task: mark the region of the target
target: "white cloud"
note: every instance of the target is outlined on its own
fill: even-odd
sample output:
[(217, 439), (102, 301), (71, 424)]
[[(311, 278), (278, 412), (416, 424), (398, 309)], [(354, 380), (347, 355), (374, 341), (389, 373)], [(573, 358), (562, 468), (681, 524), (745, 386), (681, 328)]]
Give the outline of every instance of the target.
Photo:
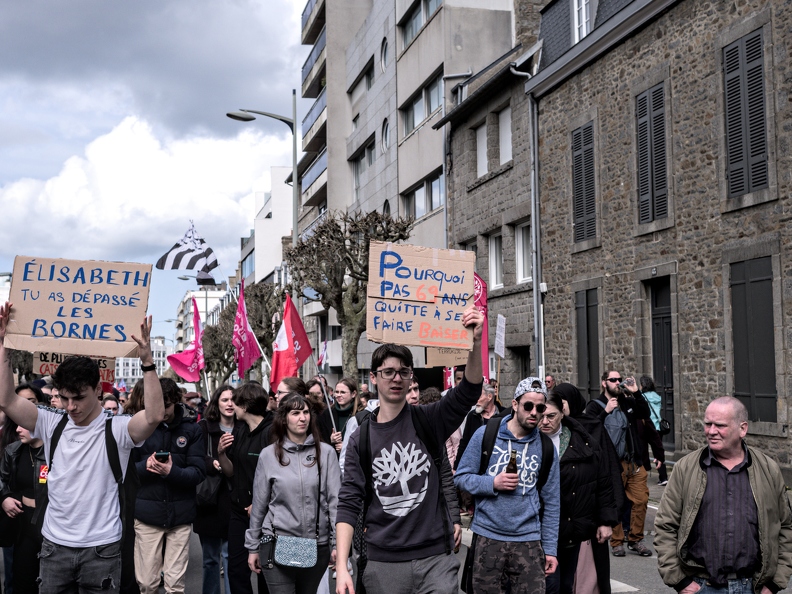
[(22, 179), (0, 187), (0, 202), (3, 208), (3, 225), (0, 234), (0, 259), (10, 259), (16, 254), (152, 262), (181, 237), (192, 218), (197, 229), (218, 254), (227, 273), (231, 274), (238, 260), (239, 240), (252, 227), (254, 191), (270, 188), (268, 165), (290, 163), (290, 138), (265, 136), (251, 127), (245, 127), (235, 139), (220, 139), (205, 137), (163, 140), (156, 137), (147, 123), (134, 117), (127, 117), (110, 132), (87, 145), (83, 156), (70, 157), (57, 175), (47, 180)]

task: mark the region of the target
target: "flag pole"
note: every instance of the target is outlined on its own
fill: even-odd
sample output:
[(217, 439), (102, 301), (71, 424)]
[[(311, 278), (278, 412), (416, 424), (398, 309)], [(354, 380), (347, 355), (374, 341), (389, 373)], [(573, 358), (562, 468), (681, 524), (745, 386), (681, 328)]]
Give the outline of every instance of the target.
[[(337, 432), (335, 421), (331, 409), (332, 405), (328, 396), (323, 382), (319, 381), (320, 386), (322, 390), (323, 396), (327, 405), (329, 414), (333, 428), (333, 432)], [(318, 371), (319, 367), (316, 361), (312, 349), (311, 351), (311, 359)]]
[(204, 379), (205, 384), (205, 388), (207, 399), (207, 404), (211, 399), (211, 395), (210, 397), (208, 379), (205, 369), (205, 367), (202, 371)]

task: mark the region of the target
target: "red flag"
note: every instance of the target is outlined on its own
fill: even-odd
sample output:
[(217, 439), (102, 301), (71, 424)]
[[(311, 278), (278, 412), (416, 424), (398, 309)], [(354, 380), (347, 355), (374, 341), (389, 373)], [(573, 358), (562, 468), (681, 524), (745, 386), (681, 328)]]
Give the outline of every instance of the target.
[(273, 353), (270, 383), (276, 389), (282, 378), (296, 376), (299, 368), (310, 357), (312, 350), (306, 332), (299, 316), (289, 296), (287, 294), (284, 309), (283, 323), (273, 344)]
[(449, 389), (454, 387), (454, 378), (456, 367), (443, 367), (443, 377), (444, 389)]
[(238, 301), (238, 307), (235, 319), (232, 343), (235, 349), (235, 360), (237, 364), (239, 377), (243, 378), (246, 371), (251, 368), (255, 361), (263, 355), (257, 343), (248, 320), (244, 296), (244, 281), (242, 279)]
[(200, 315), (195, 297), (192, 298), (193, 316), (194, 340), (191, 347), (180, 353), (170, 355), (166, 358), (171, 367), (178, 376), (188, 381), (195, 382), (200, 381), (200, 371), (204, 369), (205, 365), (202, 343), (202, 335), (203, 333)]
[(482, 367), (484, 380), (489, 382), (489, 356), (488, 333), (488, 315), (487, 292), (487, 285), (479, 275), (474, 272), (474, 304), (483, 315), (482, 342), (481, 352), (482, 358)]

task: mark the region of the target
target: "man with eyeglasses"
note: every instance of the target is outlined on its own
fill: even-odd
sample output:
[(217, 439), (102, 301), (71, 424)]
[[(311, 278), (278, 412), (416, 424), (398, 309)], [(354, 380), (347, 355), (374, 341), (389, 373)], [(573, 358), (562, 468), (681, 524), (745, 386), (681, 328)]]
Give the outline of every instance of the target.
[(462, 322), (473, 334), (473, 348), (469, 355), (463, 379), (438, 402), (418, 407), (407, 404), (408, 391), (413, 383), (413, 357), (408, 347), (383, 343), (372, 355), (370, 381), (377, 393), (379, 405), (350, 437), (345, 454), (344, 473), (337, 511), (337, 594), (354, 594), (355, 588), (347, 567), (347, 560), (358, 515), (365, 510), (364, 524), (367, 560), (361, 577), (368, 593), (411, 594), (430, 592), (437, 594), (457, 594), (459, 562), (454, 554), (453, 528), (434, 458), (480, 395), (483, 376), (481, 362), (481, 340), (483, 317), (476, 307), (470, 307), (463, 315)]
[[(558, 457), (551, 443), (549, 447), (552, 458), (545, 456), (543, 442), (550, 439), (539, 431), (539, 426), (546, 408), (546, 388), (539, 378), (530, 377), (521, 381), (515, 391), (511, 414), (501, 419), (494, 445), (485, 444), (486, 425), (478, 429), (471, 439), (459, 464), (455, 478), (457, 487), (472, 494), (475, 500), (475, 513), (471, 526), (474, 536), (468, 569), (472, 574), (470, 585), (477, 594), (497, 594), (508, 592), (515, 594), (544, 593), (545, 577), (555, 572), (560, 508), (560, 481)], [(480, 475), (482, 449), (491, 451), (485, 472)], [(507, 472), (514, 453), (517, 472)], [(551, 466), (542, 472), (544, 464)]]
[[(601, 419), (615, 448), (622, 465), (622, 481), (626, 497), (632, 505), (630, 513), (630, 528), (627, 540), (627, 548), (641, 556), (651, 556), (652, 552), (643, 542), (645, 520), (649, 496), (647, 481), (647, 473), (644, 467), (642, 453), (645, 449), (641, 440), (638, 425), (651, 417), (648, 404), (641, 394), (637, 384), (632, 376), (623, 381), (621, 374), (615, 370), (609, 370), (602, 374), (602, 392), (598, 398), (588, 403), (585, 412)], [(625, 538), (624, 530), (620, 522), (613, 530), (611, 541), (611, 551), (614, 556), (621, 557), (625, 556), (624, 544)]]

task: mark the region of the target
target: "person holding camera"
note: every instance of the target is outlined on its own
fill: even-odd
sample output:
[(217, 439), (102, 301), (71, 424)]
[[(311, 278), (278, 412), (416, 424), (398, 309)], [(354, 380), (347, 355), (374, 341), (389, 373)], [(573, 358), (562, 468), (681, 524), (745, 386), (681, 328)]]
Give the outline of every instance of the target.
[[(624, 379), (617, 370), (609, 370), (602, 374), (602, 392), (598, 398), (589, 402), (584, 412), (599, 418), (603, 423), (621, 461), (622, 469), (622, 479), (626, 497), (632, 505), (630, 516), (630, 528), (626, 547), (640, 556), (651, 556), (652, 552), (643, 542), (644, 526), (649, 496), (647, 481), (647, 473), (644, 463), (644, 453), (646, 449), (641, 439), (641, 425), (650, 419), (649, 406), (641, 394), (635, 379), (631, 377)], [(625, 556), (624, 546), (625, 536), (621, 522), (613, 530), (611, 539), (612, 555), (619, 557)]]
[(140, 481), (140, 485), (135, 503), (135, 574), (142, 594), (155, 594), (159, 591), (160, 577), (163, 573), (166, 593), (185, 593), (185, 577), (189, 556), (191, 525), (196, 516), (196, 487), (206, 475), (204, 456), (206, 450), (203, 432), (196, 422), (197, 413), (182, 404), (180, 390), (173, 380), (162, 378), (160, 382), (165, 406), (165, 417), (153, 433), (136, 452), (135, 465)]

